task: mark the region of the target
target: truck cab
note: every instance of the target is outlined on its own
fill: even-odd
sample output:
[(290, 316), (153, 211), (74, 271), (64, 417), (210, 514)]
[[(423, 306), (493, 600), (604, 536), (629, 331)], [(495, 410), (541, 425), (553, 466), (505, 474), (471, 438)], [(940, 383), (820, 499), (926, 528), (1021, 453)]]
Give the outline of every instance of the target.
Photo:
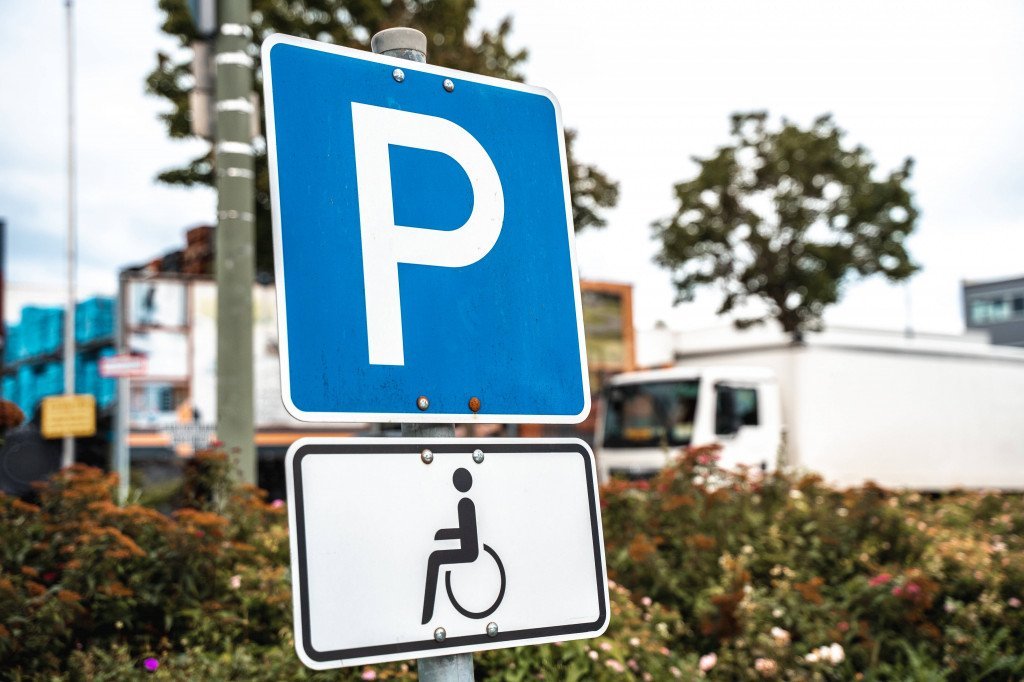
[(597, 428), (597, 461), (599, 478), (603, 482), (612, 477), (641, 478), (653, 475), (687, 447), (717, 444), (722, 446), (720, 465), (729, 468), (740, 464), (770, 469), (776, 466), (782, 440), (782, 425), (778, 384), (771, 370), (755, 367), (675, 367), (666, 369), (622, 373), (609, 380), (601, 394)]

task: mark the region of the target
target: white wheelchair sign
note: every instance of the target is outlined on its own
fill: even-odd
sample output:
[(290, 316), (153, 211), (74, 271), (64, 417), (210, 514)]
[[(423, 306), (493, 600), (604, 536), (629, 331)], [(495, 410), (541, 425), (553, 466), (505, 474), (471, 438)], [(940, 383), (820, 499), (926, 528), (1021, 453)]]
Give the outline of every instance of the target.
[(308, 438), (294, 443), (286, 458), (297, 654), (308, 667), (322, 669), (599, 636), (607, 627), (609, 614), (606, 569), (593, 454), (583, 441), (572, 439), (518, 439)]

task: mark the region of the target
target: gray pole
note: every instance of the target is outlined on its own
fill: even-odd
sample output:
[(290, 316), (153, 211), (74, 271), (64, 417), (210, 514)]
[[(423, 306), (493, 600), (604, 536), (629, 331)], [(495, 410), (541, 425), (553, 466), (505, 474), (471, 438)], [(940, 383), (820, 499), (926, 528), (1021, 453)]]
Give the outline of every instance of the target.
[[(76, 241), (75, 188), (74, 109), (74, 77), (72, 0), (65, 0), (66, 14), (67, 64), (67, 133), (68, 137), (67, 164), (67, 297), (64, 321), (64, 393), (69, 396), (75, 394), (75, 300), (76, 278)], [(75, 462), (75, 442), (73, 437), (68, 436), (63, 439), (61, 467), (68, 467)]]
[(251, 135), (253, 60), (247, 50), (251, 36), (251, 0), (218, 0), (219, 34), (216, 38), (216, 116), (215, 159), (218, 202), (215, 268), (218, 294), (217, 341), (217, 436), (229, 454), (236, 456), (241, 480), (248, 483), (257, 483), (257, 464), (254, 442), (253, 355), (252, 324), (252, 290), (254, 282), (254, 154)]
[[(130, 410), (130, 378), (120, 376), (117, 380), (117, 397), (113, 470), (118, 473), (118, 503), (122, 505), (126, 504), (129, 490), (130, 476), (130, 453), (128, 441)], [(117, 303), (116, 332), (116, 341), (119, 354), (123, 355), (128, 352), (127, 330), (128, 284), (123, 272), (119, 280)]]
[[(422, 63), (426, 62), (427, 41), (425, 35), (417, 30), (409, 28), (392, 28), (376, 33), (371, 40), (371, 50), (376, 53)], [(424, 682), (473, 682), (474, 678), (472, 653), (450, 655), (417, 659), (419, 681)], [(402, 423), (402, 436), (425, 438), (454, 437), (454, 424), (426, 424)]]

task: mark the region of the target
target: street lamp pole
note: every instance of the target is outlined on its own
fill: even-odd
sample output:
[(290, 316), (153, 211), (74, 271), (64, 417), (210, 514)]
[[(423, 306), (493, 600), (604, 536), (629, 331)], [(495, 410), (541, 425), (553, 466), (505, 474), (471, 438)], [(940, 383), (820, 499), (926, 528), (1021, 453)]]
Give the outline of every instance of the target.
[[(77, 237), (76, 232), (76, 185), (75, 178), (76, 168), (75, 145), (74, 92), (74, 44), (72, 0), (65, 0), (66, 18), (67, 82), (67, 234), (66, 239), (67, 273), (67, 296), (64, 322), (64, 394), (70, 396), (75, 394), (75, 310)], [(70, 466), (75, 460), (75, 442), (73, 437), (67, 436), (63, 438), (62, 467)]]

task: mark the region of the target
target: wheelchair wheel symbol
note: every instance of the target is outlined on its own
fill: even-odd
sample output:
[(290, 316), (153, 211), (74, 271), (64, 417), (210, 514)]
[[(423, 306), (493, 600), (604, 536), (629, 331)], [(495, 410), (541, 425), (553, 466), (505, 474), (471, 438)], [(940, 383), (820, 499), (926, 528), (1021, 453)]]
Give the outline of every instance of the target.
[(499, 606), (502, 602), (506, 587), (506, 577), (504, 567), (497, 553), (487, 544), (482, 544), (483, 550), (491, 556), (495, 562), (499, 571), (500, 577), (500, 587), (497, 597), (491, 606), (485, 610), (480, 612), (471, 611), (460, 605), (456, 598), (452, 588), (451, 569), (447, 570), (445, 576), (445, 583), (446, 589), (450, 602), (459, 613), (468, 618), (477, 619), (485, 618), (493, 613)]

